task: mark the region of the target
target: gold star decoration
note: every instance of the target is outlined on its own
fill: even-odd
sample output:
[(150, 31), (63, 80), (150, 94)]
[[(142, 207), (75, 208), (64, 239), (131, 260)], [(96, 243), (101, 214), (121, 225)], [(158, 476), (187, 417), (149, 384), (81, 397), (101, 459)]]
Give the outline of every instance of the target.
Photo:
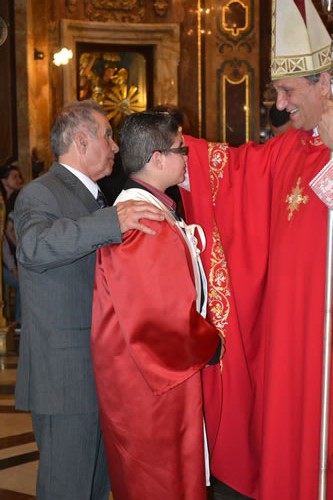
[(288, 211), (289, 209), (288, 217), (288, 221), (290, 221), (293, 216), (295, 211), (298, 211), (301, 204), (305, 204), (309, 201), (309, 196), (307, 195), (302, 195), (304, 188), (300, 187), (301, 179), (301, 177), (299, 177), (296, 184), (296, 187), (293, 188), (291, 194), (287, 195), (286, 200), (287, 205), (288, 203)]

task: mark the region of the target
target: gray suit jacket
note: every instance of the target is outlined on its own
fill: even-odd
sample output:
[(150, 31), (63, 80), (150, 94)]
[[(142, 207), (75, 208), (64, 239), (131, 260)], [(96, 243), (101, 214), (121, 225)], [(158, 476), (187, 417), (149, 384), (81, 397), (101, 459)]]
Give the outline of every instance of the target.
[(47, 414), (68, 414), (92, 412), (97, 410), (97, 403), (90, 350), (91, 312), (96, 249), (111, 243), (119, 243), (122, 239), (115, 207), (99, 208), (97, 202), (86, 187), (73, 174), (55, 162), (48, 173), (28, 184), (19, 195), (16, 202), (14, 218), (17, 235), (17, 255), (19, 267), (19, 279), (22, 302), (22, 327), (16, 389), (16, 405), (18, 409)]

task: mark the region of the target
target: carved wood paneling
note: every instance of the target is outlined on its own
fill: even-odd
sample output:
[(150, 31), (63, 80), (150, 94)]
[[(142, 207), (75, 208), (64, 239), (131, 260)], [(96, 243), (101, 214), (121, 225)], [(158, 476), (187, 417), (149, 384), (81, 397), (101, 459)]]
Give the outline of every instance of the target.
[(238, 145), (251, 139), (257, 139), (259, 135), (259, 128), (260, 64), (259, 46), (260, 42), (259, 21), (259, 0), (206, 0), (202, 16), (205, 20), (205, 28), (202, 35), (204, 39), (204, 82), (205, 122), (204, 135), (210, 140), (228, 141), (232, 145)]
[(0, 90), (0, 165), (17, 158), (17, 132), (16, 109), (16, 92), (15, 59), (14, 20), (13, 3), (9, 0), (1, 0), (0, 5), (0, 55), (1, 67)]
[(225, 61), (217, 73), (218, 114), (218, 140), (224, 142), (237, 146), (249, 140), (250, 132), (254, 127), (254, 115), (253, 110), (255, 109), (254, 90), (255, 82), (254, 77), (255, 71), (248, 62), (234, 59), (236, 60)]
[(123, 22), (142, 22), (145, 16), (146, 2), (143, 0), (85, 0), (85, 16), (91, 21), (99, 21), (106, 22), (110, 21)]

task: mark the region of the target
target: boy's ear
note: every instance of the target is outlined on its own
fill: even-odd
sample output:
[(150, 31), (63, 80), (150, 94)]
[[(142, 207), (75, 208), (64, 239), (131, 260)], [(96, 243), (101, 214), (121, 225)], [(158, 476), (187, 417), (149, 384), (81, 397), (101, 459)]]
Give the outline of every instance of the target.
[(159, 151), (155, 151), (152, 156), (152, 160), (155, 167), (160, 168), (162, 167), (162, 153)]

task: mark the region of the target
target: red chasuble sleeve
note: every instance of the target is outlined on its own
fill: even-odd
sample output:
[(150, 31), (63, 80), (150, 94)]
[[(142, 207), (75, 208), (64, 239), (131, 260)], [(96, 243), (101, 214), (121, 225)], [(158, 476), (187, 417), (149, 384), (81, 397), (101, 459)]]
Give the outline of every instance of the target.
[(218, 344), (217, 331), (195, 310), (196, 293), (192, 271), (191, 257), (184, 239), (176, 226), (171, 226), (168, 222), (156, 223), (149, 221), (148, 224), (156, 230), (157, 234), (153, 237), (137, 230), (126, 233), (122, 244), (102, 248), (97, 253), (97, 259), (93, 313), (93, 336), (98, 336), (99, 349), (103, 348), (103, 342), (107, 344), (113, 335), (121, 335), (124, 344), (141, 375), (155, 394), (160, 394), (180, 384), (204, 366), (213, 356)]

